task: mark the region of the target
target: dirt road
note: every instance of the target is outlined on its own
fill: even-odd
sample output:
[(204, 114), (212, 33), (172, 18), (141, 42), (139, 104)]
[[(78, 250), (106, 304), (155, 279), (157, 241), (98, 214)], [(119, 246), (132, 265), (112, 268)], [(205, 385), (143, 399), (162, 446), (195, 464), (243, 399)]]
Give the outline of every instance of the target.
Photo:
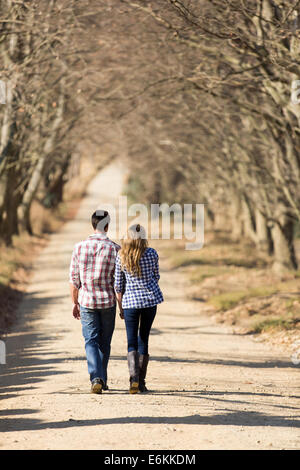
[(114, 163), (97, 176), (92, 183), (75, 219), (67, 223), (60, 232), (51, 236), (51, 241), (36, 261), (33, 279), (19, 311), (17, 324), (5, 339), (7, 351), (7, 365), (1, 365), (0, 449), (256, 449), (297, 449), (300, 442), (300, 395), (299, 368), (278, 351), (247, 336), (232, 335), (231, 331), (213, 323), (204, 313), (205, 305), (186, 299), (186, 281), (179, 272), (168, 270), (166, 261), (161, 256), (161, 286), (166, 300), (159, 308), (150, 342), (151, 362), (149, 366), (148, 385), (153, 392), (147, 395), (129, 395), (124, 322), (117, 316), (109, 370), (109, 391), (99, 395), (91, 395), (80, 323), (73, 319), (70, 308), (68, 270), (73, 245), (90, 234), (89, 215), (104, 202), (116, 203), (122, 187), (123, 171), (119, 164)]

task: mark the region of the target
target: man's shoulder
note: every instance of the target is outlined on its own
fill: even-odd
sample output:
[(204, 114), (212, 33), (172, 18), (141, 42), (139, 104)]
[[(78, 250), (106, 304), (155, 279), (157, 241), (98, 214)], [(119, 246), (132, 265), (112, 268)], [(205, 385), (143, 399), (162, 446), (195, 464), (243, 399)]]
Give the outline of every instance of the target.
[(112, 240), (108, 238), (100, 239), (102, 240), (96, 239), (94, 239), (89, 237), (89, 238), (80, 241), (76, 243), (74, 247), (74, 251), (77, 252), (89, 246), (94, 243), (99, 244), (97, 243), (102, 243), (109, 247), (117, 252), (118, 252), (121, 247), (117, 243)]
[(76, 252), (85, 244), (87, 240), (82, 240), (78, 242), (74, 245), (73, 251)]
[(112, 240), (108, 238), (106, 240), (111, 246), (113, 248), (117, 251), (119, 251), (121, 247), (117, 243)]
[(86, 248), (90, 247), (92, 243), (93, 243), (97, 242), (89, 237), (88, 238), (80, 241), (75, 244), (74, 247), (73, 251), (78, 253)]

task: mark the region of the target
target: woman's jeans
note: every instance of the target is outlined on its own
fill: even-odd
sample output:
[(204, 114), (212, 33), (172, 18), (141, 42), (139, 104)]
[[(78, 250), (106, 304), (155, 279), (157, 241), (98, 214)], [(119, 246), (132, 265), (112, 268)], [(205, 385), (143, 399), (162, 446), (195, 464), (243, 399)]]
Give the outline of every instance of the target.
[(157, 306), (152, 306), (152, 307), (136, 309), (137, 308), (124, 308), (124, 316), (126, 328), (128, 345), (128, 352), (133, 351), (138, 351), (142, 355), (148, 354), (148, 344), (151, 327), (155, 317), (157, 309)]
[(90, 381), (94, 380), (95, 378), (99, 378), (103, 380), (106, 385), (107, 381), (107, 368), (110, 355), (111, 345), (111, 341), (115, 325), (116, 305), (110, 308), (96, 309), (91, 309), (84, 307), (80, 307), (80, 313), (82, 328), (82, 333), (85, 340), (85, 347), (88, 366), (88, 371), (90, 375)]

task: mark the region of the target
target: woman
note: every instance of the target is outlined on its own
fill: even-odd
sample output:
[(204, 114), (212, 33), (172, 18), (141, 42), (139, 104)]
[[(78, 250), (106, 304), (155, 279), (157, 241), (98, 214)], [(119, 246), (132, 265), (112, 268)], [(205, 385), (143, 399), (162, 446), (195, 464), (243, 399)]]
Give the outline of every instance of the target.
[(158, 254), (153, 248), (148, 247), (145, 230), (138, 224), (130, 227), (127, 233), (127, 237), (122, 240), (122, 246), (119, 252), (116, 260), (115, 279), (115, 287), (121, 318), (125, 319), (128, 346), (128, 363), (130, 379), (130, 387), (129, 392), (133, 394), (148, 391), (145, 384), (146, 373), (149, 360), (148, 347), (149, 334), (156, 314), (157, 304), (163, 302), (163, 295), (158, 285), (158, 281), (160, 277), (159, 273)]

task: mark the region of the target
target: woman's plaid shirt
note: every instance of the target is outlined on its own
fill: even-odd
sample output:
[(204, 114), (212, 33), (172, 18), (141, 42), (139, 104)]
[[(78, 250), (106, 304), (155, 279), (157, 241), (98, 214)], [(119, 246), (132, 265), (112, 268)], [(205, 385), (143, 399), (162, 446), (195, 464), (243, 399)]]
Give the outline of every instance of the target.
[(81, 306), (92, 309), (97, 308), (108, 308), (113, 306), (116, 302), (114, 287), (114, 277), (116, 257), (120, 246), (112, 241), (103, 233), (97, 233), (88, 237), (88, 239), (75, 245), (72, 256), (70, 267), (70, 283), (74, 285), (79, 291), (78, 301)]
[(121, 263), (120, 255), (117, 255), (115, 275), (115, 290), (119, 293), (123, 293), (122, 302), (122, 308), (144, 308), (154, 306), (164, 301), (163, 295), (158, 284), (160, 278), (159, 269), (159, 259), (158, 254), (155, 249), (149, 247), (145, 251), (140, 260), (141, 276), (131, 275)]

